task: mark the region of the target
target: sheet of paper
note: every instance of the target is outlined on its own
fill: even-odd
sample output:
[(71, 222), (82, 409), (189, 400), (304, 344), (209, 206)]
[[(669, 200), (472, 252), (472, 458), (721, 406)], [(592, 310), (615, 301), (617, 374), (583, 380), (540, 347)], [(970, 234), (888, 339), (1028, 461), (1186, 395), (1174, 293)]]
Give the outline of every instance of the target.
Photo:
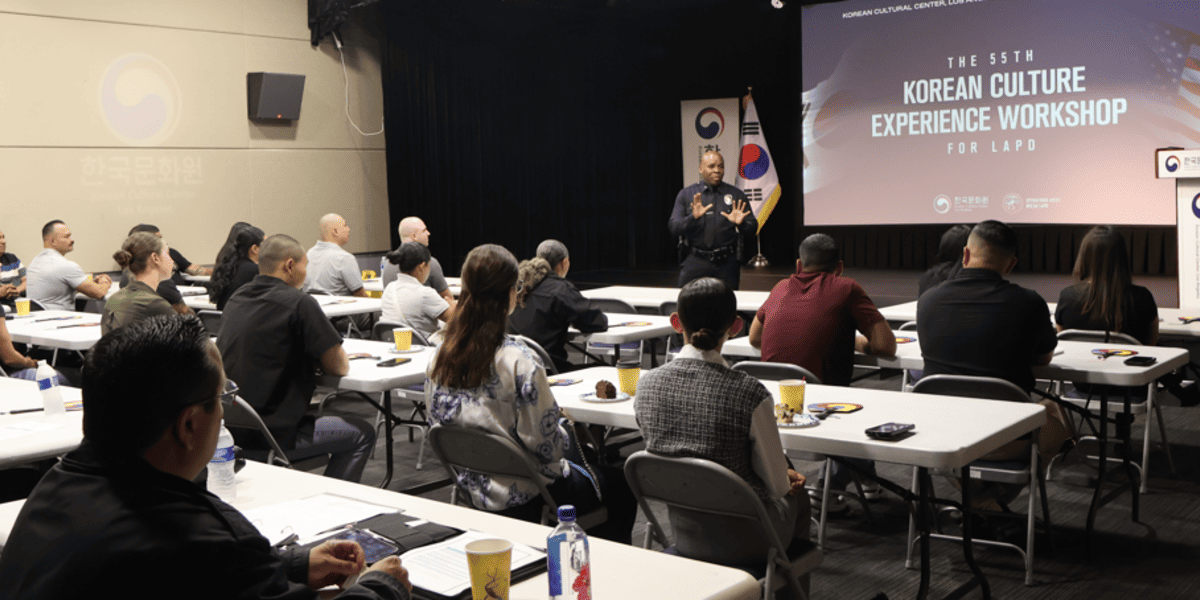
[(242, 511), (245, 516), (273, 545), (295, 532), (302, 543), (320, 533), (346, 524), (366, 519), (380, 514), (402, 512), (397, 508), (369, 503), (339, 495), (324, 493), (305, 498), (268, 505)]
[[(470, 588), (470, 578), (465, 549), (466, 544), (475, 540), (496, 538), (496, 536), (474, 531), (467, 531), (461, 535), (437, 544), (421, 547), (401, 555), (403, 566), (408, 570), (410, 582), (417, 587), (446, 596), (455, 596)], [(523, 544), (514, 543), (511, 565), (512, 571), (539, 560), (545, 560), (545, 553)]]
[(0, 428), (0, 440), (5, 440), (22, 436), (49, 431), (63, 427), (63, 422), (33, 420), (31, 419), (7, 424)]

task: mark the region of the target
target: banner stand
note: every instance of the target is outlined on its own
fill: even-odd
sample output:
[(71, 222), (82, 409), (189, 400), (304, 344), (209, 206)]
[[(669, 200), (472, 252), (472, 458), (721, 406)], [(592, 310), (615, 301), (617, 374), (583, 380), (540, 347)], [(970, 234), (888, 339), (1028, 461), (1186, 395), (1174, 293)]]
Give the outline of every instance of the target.
[(1179, 308), (1184, 309), (1200, 309), (1200, 149), (1165, 148), (1156, 150), (1156, 177), (1176, 179)]

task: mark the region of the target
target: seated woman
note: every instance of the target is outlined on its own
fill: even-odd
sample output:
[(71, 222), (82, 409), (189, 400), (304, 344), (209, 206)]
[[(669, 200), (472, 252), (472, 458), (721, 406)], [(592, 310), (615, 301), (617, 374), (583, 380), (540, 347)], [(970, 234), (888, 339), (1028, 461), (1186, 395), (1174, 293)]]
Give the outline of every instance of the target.
[[(685, 345), (676, 359), (641, 376), (634, 411), (649, 452), (669, 456), (705, 458), (721, 464), (740, 476), (756, 491), (776, 525), (781, 541), (786, 545), (795, 537), (808, 540), (810, 504), (804, 489), (805, 477), (789, 468), (779, 439), (772, 396), (759, 380), (725, 365), (720, 353), (723, 343), (742, 328), (734, 292), (720, 279), (702, 278), (685, 285), (678, 297), (678, 312), (672, 315), (672, 326), (683, 334)], [(717, 563), (742, 564), (765, 559), (767, 546), (751, 542), (740, 535), (737, 521), (723, 523), (718, 517), (672, 509), (670, 519), (676, 546), (684, 556)]]
[[(1157, 307), (1154, 297), (1147, 288), (1132, 284), (1128, 252), (1124, 239), (1115, 228), (1108, 226), (1096, 226), (1086, 235), (1082, 242), (1073, 273), (1078, 282), (1061, 291), (1054, 317), (1058, 331), (1069, 329), (1119, 332), (1132, 336), (1144, 345), (1157, 344), (1159, 325)], [(1110, 394), (1122, 395), (1127, 391), (1132, 395), (1145, 397), (1145, 386), (1136, 388), (1107, 388)], [(1077, 383), (1076, 388), (1082, 392), (1098, 392), (1100, 387)]]
[(947, 280), (952, 279), (962, 270), (962, 264), (963, 248), (965, 247), (971, 231), (971, 226), (959, 224), (946, 231), (941, 238), (936, 259), (937, 263), (928, 269), (919, 280), (919, 295)]
[(418, 242), (406, 242), (384, 257), (399, 268), (397, 279), (388, 284), (382, 294), (382, 308), (381, 321), (403, 324), (417, 331), (427, 340), (432, 340), (439, 329), (439, 321), (448, 322), (454, 313), (454, 308), (434, 290), (424, 284), (430, 273), (430, 251), (425, 245)]
[[(5, 319), (0, 318), (0, 366), (9, 377), (32, 381), (36, 380), (36, 372), (38, 365), (38, 361), (22, 354), (14, 347), (11, 335), (8, 330)], [(68, 380), (60, 373), (56, 372), (57, 380), (60, 385), (68, 385)]]
[(218, 254), (208, 288), (211, 300), (219, 310), (223, 310), (228, 300), (238, 288), (254, 279), (258, 274), (258, 251), (265, 237), (263, 230), (246, 223), (239, 222), (232, 227), (226, 242)]
[(170, 278), (174, 265), (164, 241), (152, 233), (138, 232), (129, 236), (113, 256), (118, 265), (129, 270), (132, 276), (129, 284), (122, 288), (106, 301), (101, 319), (101, 330), (103, 335), (127, 325), (157, 315), (171, 315), (176, 314), (171, 304), (156, 292), (160, 281)]
[[(512, 254), (502, 247), (490, 244), (477, 247), (468, 254), (462, 270), (462, 291), (455, 316), (445, 328), (445, 340), (428, 366), (425, 388), (431, 425), (469, 427), (511, 437), (527, 450), (554, 499), (561, 504), (573, 504), (582, 513), (604, 504), (608, 511), (608, 521), (588, 532), (613, 541), (629, 543), (637, 508), (621, 469), (580, 460), (572, 430), (560, 422), (561, 412), (548, 385), (545, 371), (530, 348), (505, 334), (506, 319), (515, 306), (518, 263)], [(463, 478), (474, 506), (513, 517), (537, 522), (543, 505), (536, 486), (514, 480), (466, 471)], [(585, 469), (597, 478), (594, 484), (585, 474)]]

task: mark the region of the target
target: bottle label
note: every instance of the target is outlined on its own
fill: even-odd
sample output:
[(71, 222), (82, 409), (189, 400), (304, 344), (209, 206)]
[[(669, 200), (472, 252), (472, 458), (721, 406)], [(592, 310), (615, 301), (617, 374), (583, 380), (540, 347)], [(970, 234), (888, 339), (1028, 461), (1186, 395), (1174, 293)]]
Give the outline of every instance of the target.
[(562, 595), (562, 575), (561, 546), (564, 545), (563, 540), (563, 536), (552, 536), (547, 545), (547, 553), (549, 594), (552, 599)]
[(40, 391), (44, 391), (49, 389), (55, 386), (56, 382), (54, 377), (50, 377), (43, 379), (38, 379), (37, 384)]
[(223, 448), (218, 447), (215, 452), (211, 462), (220, 463), (232, 461), (235, 459), (235, 454), (233, 446)]

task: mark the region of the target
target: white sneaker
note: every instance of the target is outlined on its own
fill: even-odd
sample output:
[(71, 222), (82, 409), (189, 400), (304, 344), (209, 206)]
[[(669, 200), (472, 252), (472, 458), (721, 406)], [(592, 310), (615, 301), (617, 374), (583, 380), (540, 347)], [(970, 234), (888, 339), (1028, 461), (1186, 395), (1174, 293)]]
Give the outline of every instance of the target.
[(881, 485), (876, 481), (869, 479), (865, 479), (860, 482), (862, 488), (864, 499), (871, 501), (882, 498), (884, 491)]
[[(828, 513), (839, 513), (848, 509), (849, 507), (840, 491), (831, 489), (829, 494)], [(820, 512), (822, 505), (823, 486), (814, 489), (810, 488), (808, 492), (810, 499), (811, 507), (813, 512)]]

